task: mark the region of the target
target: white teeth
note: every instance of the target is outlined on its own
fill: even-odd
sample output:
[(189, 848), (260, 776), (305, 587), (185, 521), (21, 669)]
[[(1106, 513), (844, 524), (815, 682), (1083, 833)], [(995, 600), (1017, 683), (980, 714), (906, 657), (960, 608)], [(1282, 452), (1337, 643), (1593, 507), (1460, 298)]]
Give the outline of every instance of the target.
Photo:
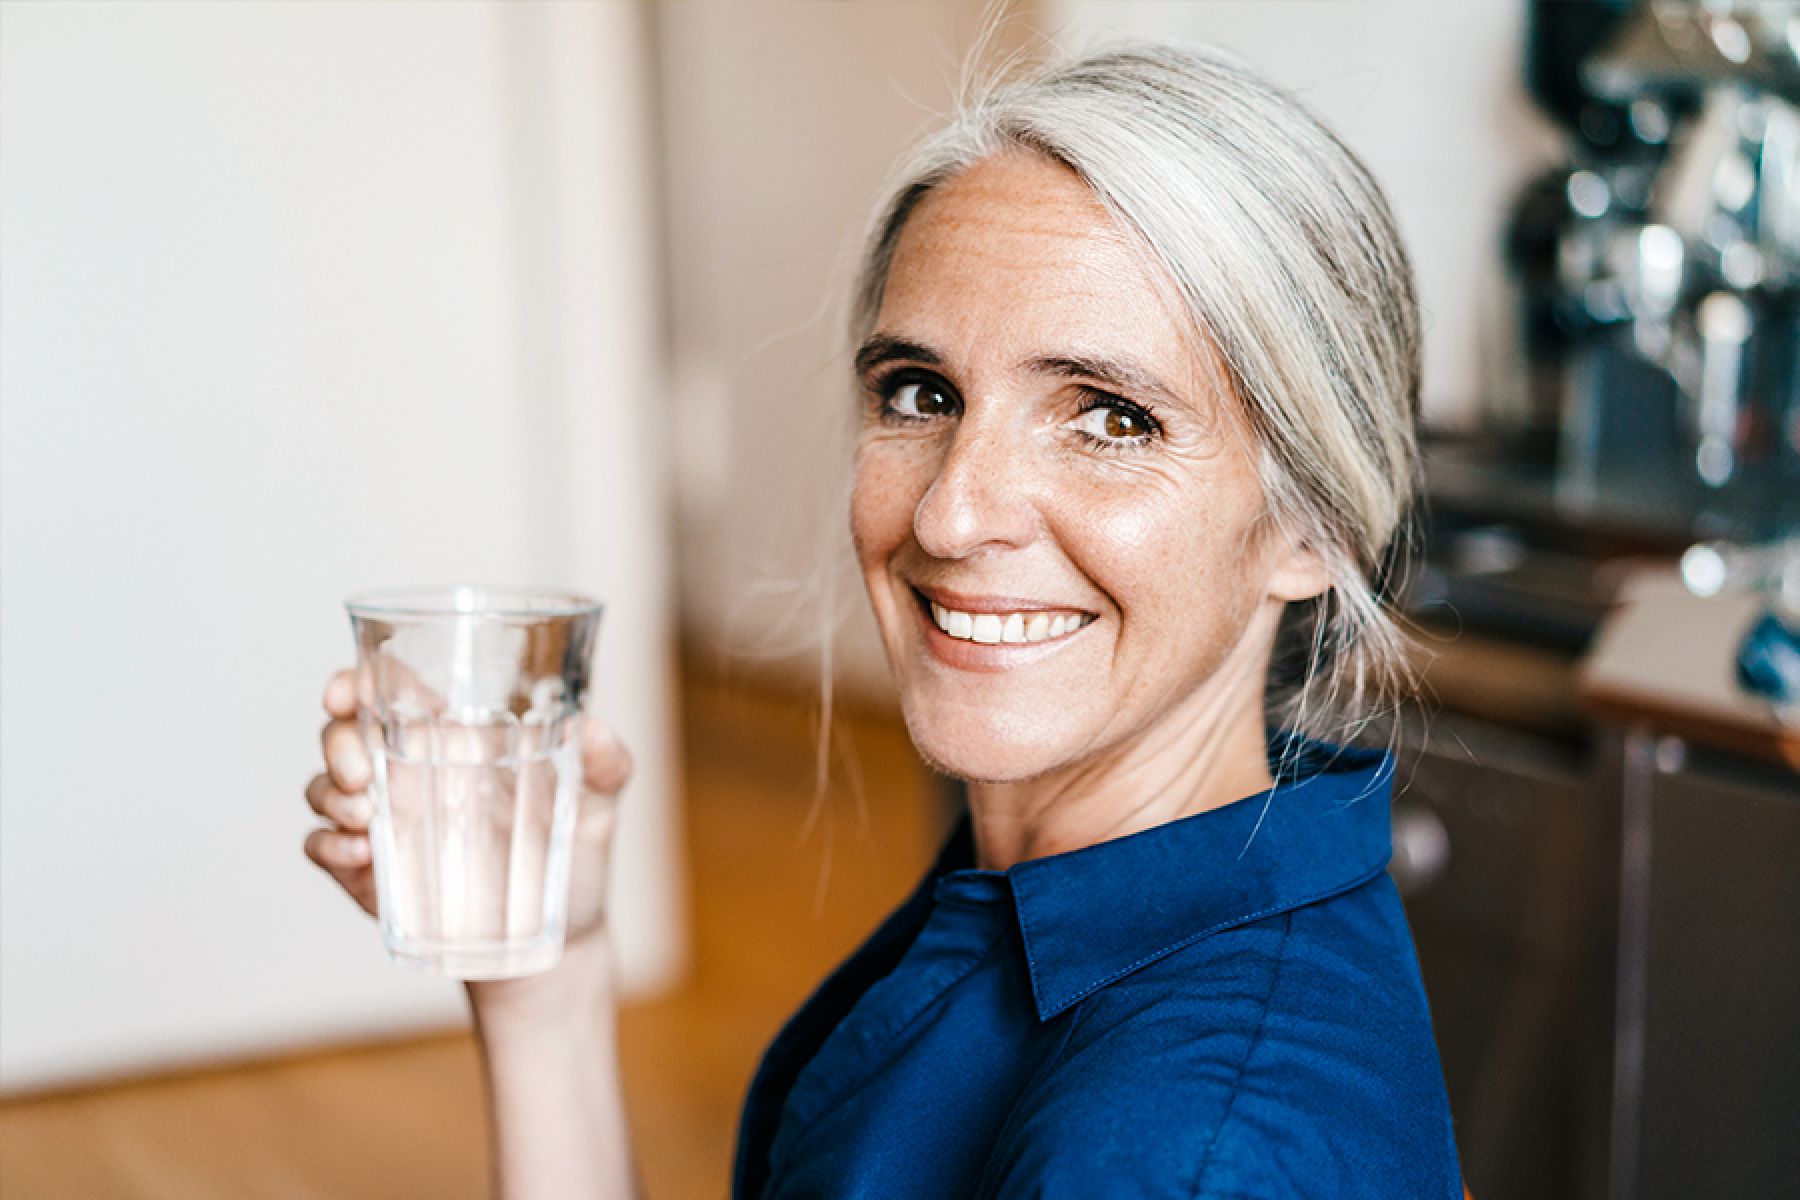
[(1052, 614), (1042, 612), (1001, 614), (989, 613), (973, 614), (950, 609), (933, 602), (929, 608), (934, 622), (943, 632), (954, 638), (985, 644), (1009, 643), (1016, 644), (1040, 642), (1063, 636), (1080, 628), (1087, 622), (1087, 618), (1074, 613)]

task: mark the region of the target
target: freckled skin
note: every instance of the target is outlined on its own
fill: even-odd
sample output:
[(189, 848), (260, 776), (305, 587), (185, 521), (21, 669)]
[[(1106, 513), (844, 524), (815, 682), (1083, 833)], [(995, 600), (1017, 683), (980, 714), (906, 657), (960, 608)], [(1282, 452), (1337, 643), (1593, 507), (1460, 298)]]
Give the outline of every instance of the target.
[[(979, 860), (989, 868), (1086, 845), (1249, 796), (1267, 787), (1261, 695), (1277, 620), (1284, 603), (1319, 593), (1327, 582), (1317, 558), (1257, 528), (1264, 503), (1222, 366), (1169, 305), (1137, 249), (1077, 175), (1047, 160), (1015, 151), (983, 162), (927, 196), (901, 231), (875, 330), (931, 349), (941, 362), (920, 365), (960, 397), (959, 410), (905, 423), (880, 419), (880, 379), (874, 379), (856, 451), (850, 526), (914, 743), (930, 762), (969, 781)], [(1032, 599), (1097, 615), (1058, 652), (1009, 671), (982, 673), (951, 667), (928, 653), (913, 586)], [(1104, 413), (1082, 413), (1085, 382), (1042, 369), (1044, 358), (1130, 359), (1163, 384), (1170, 398), (1106, 384), (1105, 391), (1150, 407), (1162, 434), (1116, 454), (1089, 443), (1076, 430), (1104, 431)]]

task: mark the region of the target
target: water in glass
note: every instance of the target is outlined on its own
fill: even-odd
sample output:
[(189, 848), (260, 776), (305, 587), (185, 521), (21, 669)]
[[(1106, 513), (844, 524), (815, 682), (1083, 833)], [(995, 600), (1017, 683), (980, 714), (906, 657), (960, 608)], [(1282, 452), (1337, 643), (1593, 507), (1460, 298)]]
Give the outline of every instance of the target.
[(548, 969), (560, 956), (566, 918), (570, 848), (580, 781), (580, 750), (575, 716), (564, 715), (538, 723), (503, 713), (466, 715), (396, 714), (369, 741), (375, 770), (371, 790), (377, 808), (372, 830), (378, 896), (386, 943), (396, 961), (467, 979), (508, 977)]

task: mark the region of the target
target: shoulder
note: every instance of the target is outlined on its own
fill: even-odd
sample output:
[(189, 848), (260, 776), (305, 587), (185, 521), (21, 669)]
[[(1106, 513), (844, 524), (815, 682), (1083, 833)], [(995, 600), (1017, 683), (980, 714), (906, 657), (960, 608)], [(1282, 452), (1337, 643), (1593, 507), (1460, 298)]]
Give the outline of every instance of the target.
[(1062, 1047), (1021, 1096), (994, 1151), (986, 1195), (1009, 1197), (1102, 1194), (1126, 1196), (1461, 1196), (1443, 1083), (1411, 944), (1393, 887), (1384, 876), (1340, 896), (1214, 934), (1110, 984), (1058, 1019), (1068, 1022)]

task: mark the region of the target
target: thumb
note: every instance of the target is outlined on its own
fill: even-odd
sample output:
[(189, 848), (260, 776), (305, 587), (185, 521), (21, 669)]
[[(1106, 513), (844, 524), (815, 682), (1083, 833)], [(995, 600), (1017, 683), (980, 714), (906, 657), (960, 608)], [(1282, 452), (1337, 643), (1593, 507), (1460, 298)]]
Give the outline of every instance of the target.
[(607, 724), (599, 719), (583, 715), (581, 728), (583, 783), (586, 790), (609, 796), (616, 795), (628, 782), (633, 769), (631, 756)]
[(616, 795), (585, 788), (579, 794), (574, 834), (577, 843), (588, 846), (601, 846), (610, 843), (616, 823), (619, 803)]

